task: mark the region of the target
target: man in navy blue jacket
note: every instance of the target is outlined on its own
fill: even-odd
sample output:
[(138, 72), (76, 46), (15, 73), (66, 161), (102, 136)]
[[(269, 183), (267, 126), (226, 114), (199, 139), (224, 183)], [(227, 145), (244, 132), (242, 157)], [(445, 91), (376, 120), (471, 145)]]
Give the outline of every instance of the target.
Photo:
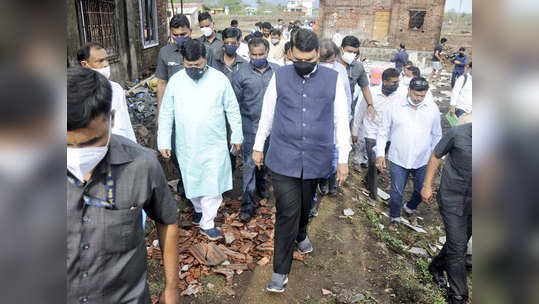
[(400, 49), (397, 52), (397, 53), (391, 61), (391, 62), (395, 62), (395, 68), (400, 72), (401, 72), (405, 62), (408, 61), (408, 55), (405, 48), (405, 45), (401, 43), (400, 45)]
[(347, 99), (344, 87), (344, 81), (336, 71), (319, 65), (319, 42), (315, 33), (306, 29), (297, 29), (291, 37), (291, 55), (295, 64), (285, 66), (276, 70), (267, 87), (263, 102), (261, 115), (253, 149), (253, 161), (259, 169), (264, 163), (264, 144), (271, 131), (269, 148), (266, 157), (266, 166), (270, 169), (276, 202), (276, 210), (274, 262), (273, 274), (267, 290), (273, 292), (283, 292), (287, 283), (295, 247), (303, 254), (312, 252), (313, 248), (307, 234), (309, 214), (318, 179), (328, 176), (332, 172), (335, 144), (338, 150), (337, 178), (342, 185), (348, 174), (348, 154), (351, 149)]
[(465, 47), (461, 47), (457, 56), (453, 61), (454, 65), (454, 68), (452, 73), (451, 84), (451, 88), (453, 88), (455, 84), (457, 78), (464, 74), (465, 72), (465, 68), (468, 61), (468, 57), (467, 56), (464, 52), (465, 52)]

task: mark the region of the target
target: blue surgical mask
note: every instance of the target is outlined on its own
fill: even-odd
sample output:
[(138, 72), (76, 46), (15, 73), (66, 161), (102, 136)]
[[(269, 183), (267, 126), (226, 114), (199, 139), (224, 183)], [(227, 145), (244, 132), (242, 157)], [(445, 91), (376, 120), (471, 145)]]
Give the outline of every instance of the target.
[(181, 37), (177, 38), (174, 38), (176, 42), (178, 45), (179, 46), (181, 47), (184, 42), (191, 39), (189, 38), (191, 37)]
[(225, 44), (224, 47), (224, 52), (229, 56), (234, 56), (238, 48), (238, 46), (237, 45), (233, 45)]
[(251, 58), (253, 65), (256, 68), (262, 68), (266, 66), (268, 62), (267, 59), (268, 58), (258, 58), (260, 59)]

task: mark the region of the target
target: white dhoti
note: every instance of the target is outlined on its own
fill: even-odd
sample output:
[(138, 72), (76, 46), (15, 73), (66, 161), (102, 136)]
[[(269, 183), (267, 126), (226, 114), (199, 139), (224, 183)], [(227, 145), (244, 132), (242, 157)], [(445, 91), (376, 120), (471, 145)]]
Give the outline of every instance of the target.
[(204, 196), (193, 198), (191, 200), (193, 204), (196, 213), (202, 213), (202, 217), (200, 221), (200, 228), (204, 230), (211, 229), (215, 227), (214, 220), (217, 214), (217, 212), (223, 200), (221, 195), (217, 196)]

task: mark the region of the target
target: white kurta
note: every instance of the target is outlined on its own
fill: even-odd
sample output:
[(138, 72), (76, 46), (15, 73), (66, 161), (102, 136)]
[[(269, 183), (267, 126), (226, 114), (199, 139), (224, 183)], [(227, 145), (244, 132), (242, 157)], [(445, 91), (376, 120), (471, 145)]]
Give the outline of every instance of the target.
[(135, 134), (131, 123), (126, 101), (124, 89), (117, 83), (109, 80), (112, 90), (112, 100), (111, 109), (115, 111), (114, 125), (112, 129), (112, 134), (120, 135), (125, 137), (136, 143), (137, 142)]
[(225, 114), (231, 129), (231, 143), (241, 144), (243, 140), (240, 111), (234, 92), (228, 79), (224, 74), (208, 66), (208, 69), (200, 80), (194, 81), (182, 70), (174, 74), (169, 80), (163, 97), (159, 115), (158, 144), (158, 149), (171, 149), (171, 142), (172, 124), (175, 123), (176, 145), (176, 151), (186, 194), (188, 199), (204, 196), (218, 196), (232, 188), (232, 175), (227, 136)]

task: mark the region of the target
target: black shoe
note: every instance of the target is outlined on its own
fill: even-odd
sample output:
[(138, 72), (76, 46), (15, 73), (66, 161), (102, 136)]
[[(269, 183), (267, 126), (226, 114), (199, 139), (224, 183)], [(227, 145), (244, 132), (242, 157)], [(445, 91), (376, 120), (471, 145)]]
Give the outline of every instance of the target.
[(270, 196), (269, 192), (265, 189), (259, 189), (261, 188), (257, 189), (257, 192), (258, 196), (264, 199), (268, 199)]
[(450, 304), (464, 304), (468, 301), (465, 299), (461, 296), (454, 296), (450, 295), (449, 294), (447, 303)]
[(445, 288), (447, 288), (447, 280), (444, 274), (443, 269), (436, 267), (432, 261), (429, 265), (428, 270), (431, 275), (432, 275), (433, 279), (434, 282), (439, 286)]
[(241, 212), (240, 216), (240, 220), (243, 222), (249, 222), (252, 216), (251, 213), (247, 212)]
[(322, 179), (319, 184), (320, 194), (323, 196), (327, 195), (329, 191), (329, 180), (327, 179)]

